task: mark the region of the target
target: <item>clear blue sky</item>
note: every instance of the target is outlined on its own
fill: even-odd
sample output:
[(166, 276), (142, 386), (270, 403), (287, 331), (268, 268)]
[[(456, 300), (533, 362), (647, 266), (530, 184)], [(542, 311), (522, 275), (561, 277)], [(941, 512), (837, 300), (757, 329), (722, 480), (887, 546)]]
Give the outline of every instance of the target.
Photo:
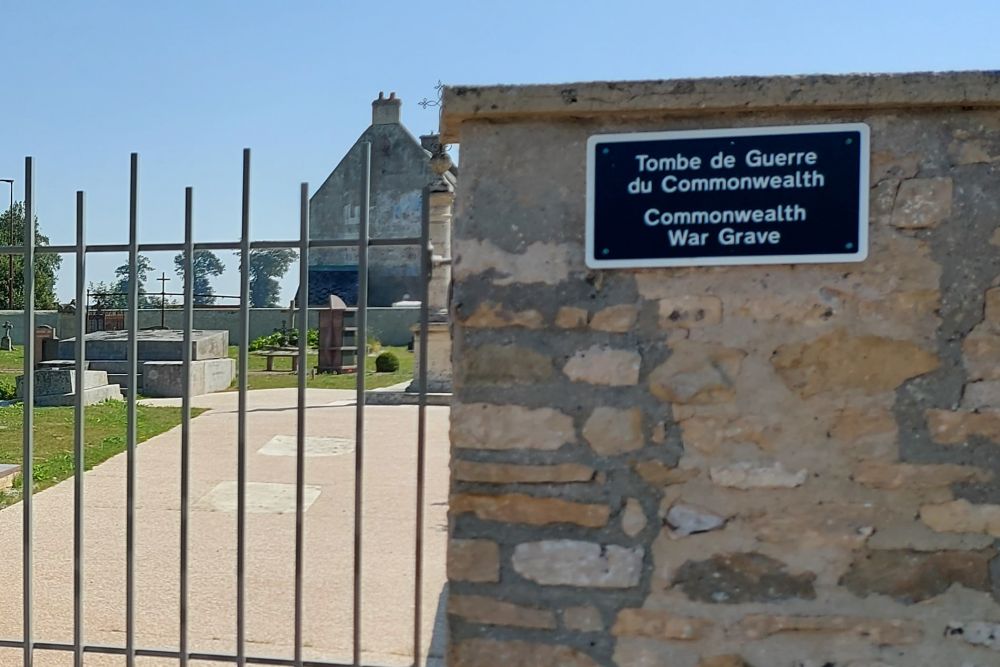
[[(417, 106), (439, 79), (448, 84), (527, 83), (733, 75), (991, 69), (1000, 68), (1000, 4), (994, 0), (821, 2), (755, 0), (546, 1), (376, 2), (227, 1), (117, 2), (8, 2), (0, 3), (0, 178), (15, 177), (15, 200), (22, 197), (24, 155), (36, 157), (37, 210), (45, 233), (56, 243), (72, 243), (74, 191), (88, 192), (89, 242), (122, 242), (126, 239), (129, 152), (141, 153), (141, 241), (181, 241), (184, 186), (195, 186), (197, 240), (231, 240), (238, 236), (242, 147), (254, 149), (253, 229), (255, 238), (289, 238), (296, 228), (298, 183), (305, 181), (317, 188), (370, 121), (370, 101), (381, 90), (394, 90), (404, 100), (403, 121), (416, 135), (436, 129), (438, 113)], [(124, 256), (91, 256), (88, 266), (93, 280), (109, 279)], [(219, 292), (232, 293), (237, 285), (235, 257), (223, 255), (231, 270), (215, 283)], [(73, 294), (73, 261), (65, 262), (58, 289), (63, 301)], [(156, 269), (174, 273), (170, 256), (153, 256)], [(285, 281), (287, 298), (295, 283), (291, 273)], [(0, 205), (7, 203), (6, 187), (0, 184)]]

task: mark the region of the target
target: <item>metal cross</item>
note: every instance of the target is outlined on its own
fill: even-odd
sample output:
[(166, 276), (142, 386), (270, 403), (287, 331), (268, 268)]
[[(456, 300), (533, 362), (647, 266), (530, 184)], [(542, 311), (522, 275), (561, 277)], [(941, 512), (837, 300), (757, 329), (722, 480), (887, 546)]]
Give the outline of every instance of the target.
[(161, 282), (161, 302), (160, 306), (161, 314), (161, 329), (165, 329), (165, 283), (171, 280), (166, 277), (165, 272), (161, 272), (161, 277), (156, 279), (156, 280)]

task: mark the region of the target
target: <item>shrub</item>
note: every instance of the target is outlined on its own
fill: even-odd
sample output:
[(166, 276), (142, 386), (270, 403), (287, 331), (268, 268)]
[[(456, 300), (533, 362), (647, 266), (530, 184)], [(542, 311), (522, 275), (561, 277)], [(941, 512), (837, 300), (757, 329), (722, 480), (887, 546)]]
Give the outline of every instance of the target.
[(377, 354), (381, 351), (382, 345), (378, 338), (375, 336), (368, 336), (367, 341), (368, 354)]
[(389, 373), (396, 372), (399, 368), (399, 361), (396, 355), (391, 352), (386, 351), (378, 355), (375, 360), (375, 366), (376, 372), (385, 373)]
[(8, 381), (0, 381), (0, 400), (14, 400), (16, 397), (15, 383)]
[(287, 336), (280, 331), (269, 335), (259, 337), (250, 342), (249, 347), (249, 351), (255, 351), (271, 347), (278, 347), (286, 345), (288, 342)]

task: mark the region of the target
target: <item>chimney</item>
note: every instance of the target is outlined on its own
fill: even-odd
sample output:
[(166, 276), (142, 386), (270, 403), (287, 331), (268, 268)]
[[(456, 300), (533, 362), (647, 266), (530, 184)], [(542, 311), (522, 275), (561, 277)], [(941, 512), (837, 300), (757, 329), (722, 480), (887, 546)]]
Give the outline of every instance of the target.
[(419, 137), (422, 148), (434, 155), (438, 150), (440, 145), (440, 135), (435, 133), (434, 134), (422, 135)]
[(377, 99), (372, 102), (372, 125), (400, 124), (400, 116), (401, 100), (397, 98), (395, 92), (390, 92), (389, 97), (385, 98), (384, 94), (381, 90)]

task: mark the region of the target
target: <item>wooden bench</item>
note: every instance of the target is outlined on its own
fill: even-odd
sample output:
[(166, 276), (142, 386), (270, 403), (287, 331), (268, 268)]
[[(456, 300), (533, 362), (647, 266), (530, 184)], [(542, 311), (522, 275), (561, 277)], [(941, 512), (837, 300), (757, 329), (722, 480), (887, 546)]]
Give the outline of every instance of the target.
[(266, 370), (270, 372), (274, 371), (273, 366), (275, 358), (291, 358), (291, 372), (297, 371), (298, 367), (298, 362), (299, 352), (291, 350), (271, 350), (269, 351), (258, 352), (254, 353), (266, 358)]

